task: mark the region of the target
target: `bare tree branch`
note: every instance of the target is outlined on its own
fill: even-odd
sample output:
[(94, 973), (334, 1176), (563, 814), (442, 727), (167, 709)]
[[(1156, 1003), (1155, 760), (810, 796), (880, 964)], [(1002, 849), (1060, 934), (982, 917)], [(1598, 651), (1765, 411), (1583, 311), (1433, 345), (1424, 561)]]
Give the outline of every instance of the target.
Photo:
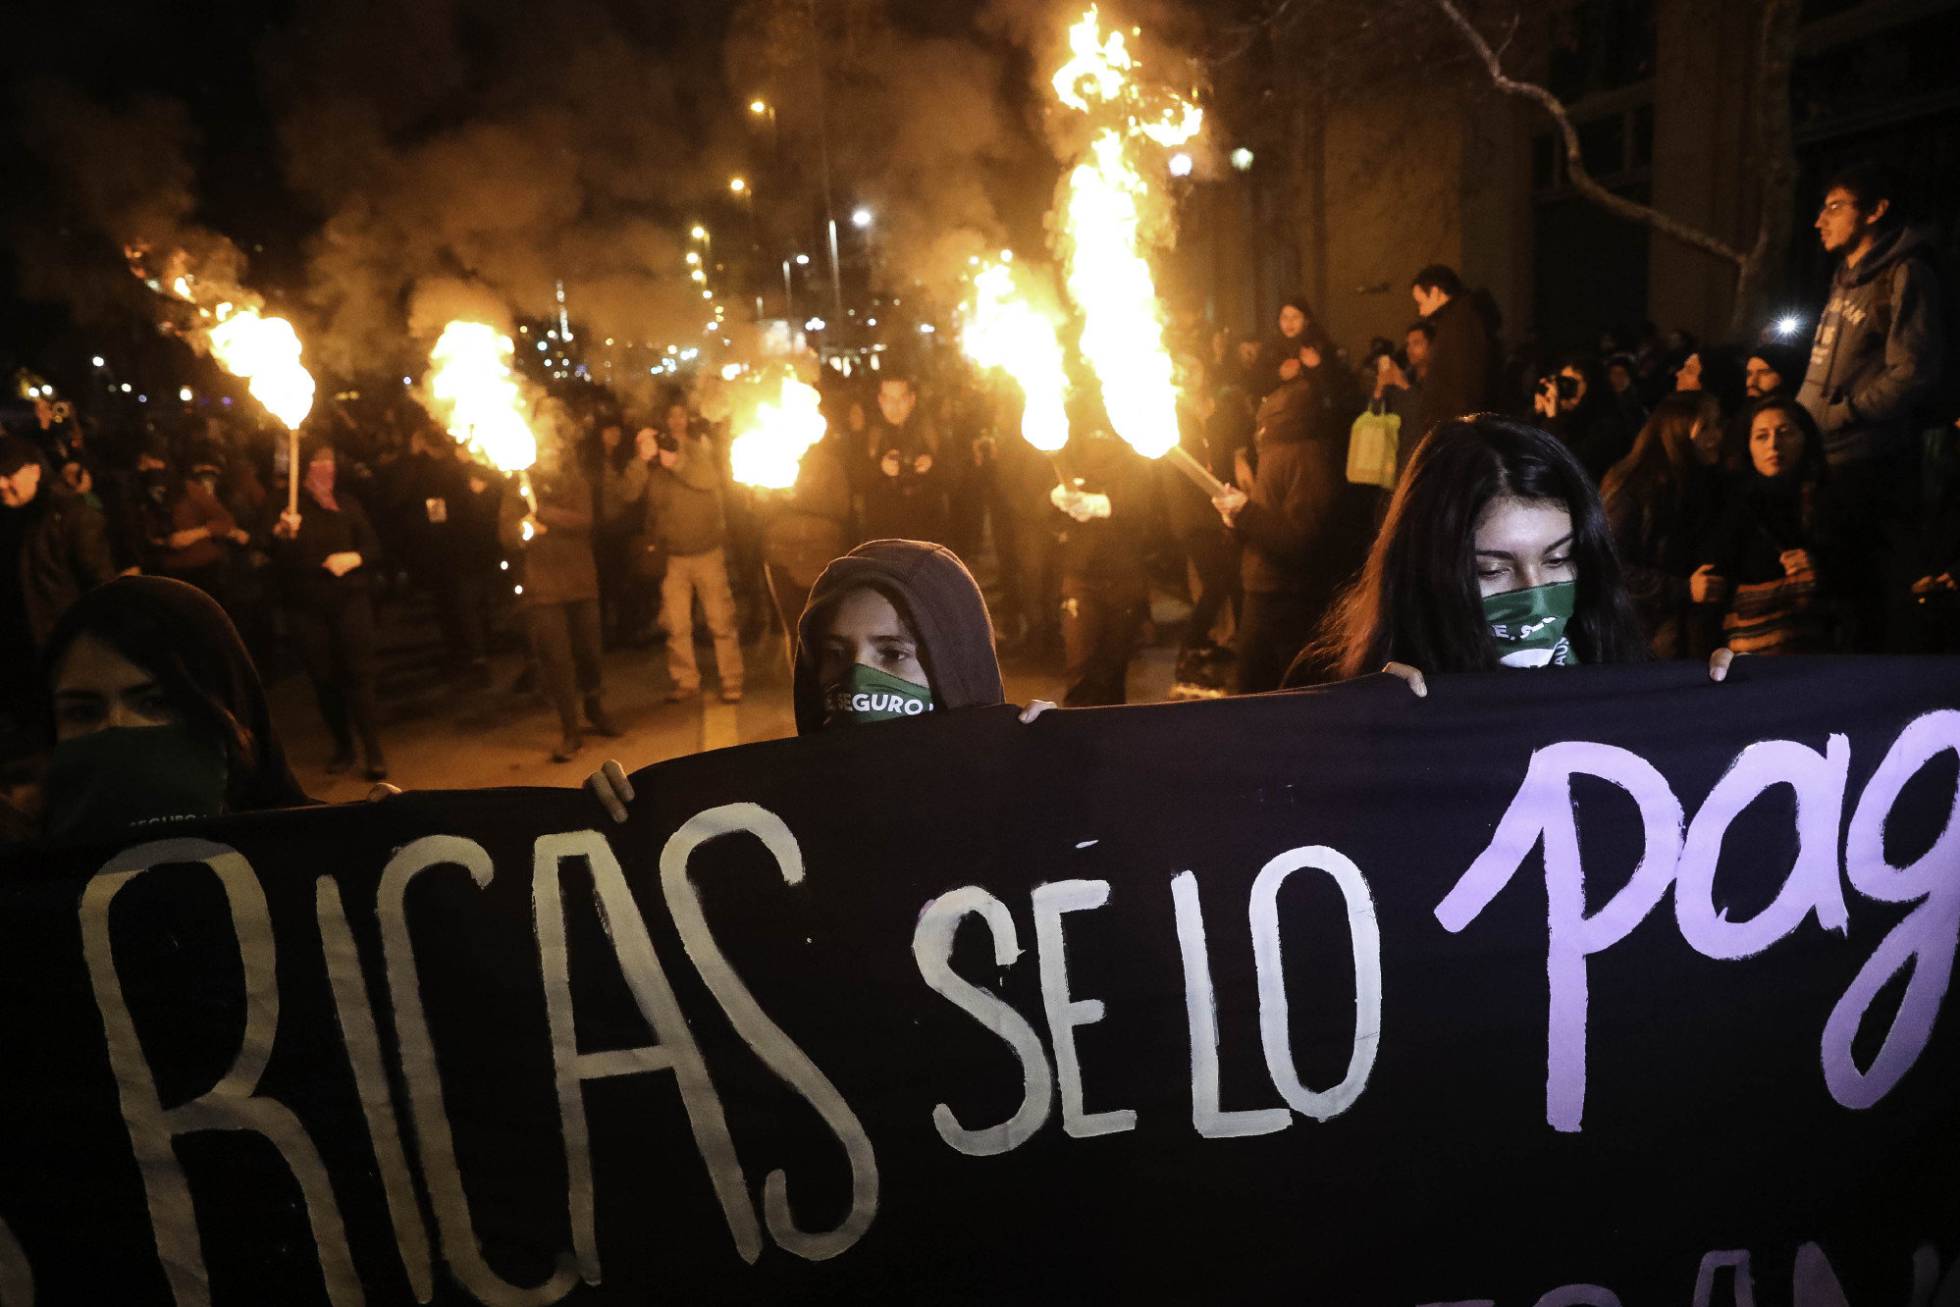
[(1534, 83), (1513, 79), (1504, 73), (1501, 60), (1453, 0), (1436, 0), (1437, 5), (1456, 27), (1483, 62), (1493, 82), (1500, 91), (1535, 102), (1556, 122), (1563, 139), (1569, 179), (1577, 191), (1602, 208), (1736, 265), (1738, 272), (1746, 266), (1750, 256), (1724, 240), (1680, 221), (1656, 209), (1615, 194), (1592, 177), (1583, 159), (1578, 133), (1563, 102), (1549, 90)]

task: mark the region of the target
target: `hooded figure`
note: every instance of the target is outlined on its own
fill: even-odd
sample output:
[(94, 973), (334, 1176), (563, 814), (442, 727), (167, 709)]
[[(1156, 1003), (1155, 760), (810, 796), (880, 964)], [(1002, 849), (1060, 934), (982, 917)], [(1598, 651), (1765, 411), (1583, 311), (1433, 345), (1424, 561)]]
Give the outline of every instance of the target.
[[(295, 779), (275, 732), (259, 674), (229, 617), (213, 599), (190, 584), (159, 577), (121, 577), (84, 595), (58, 621), (47, 642), (42, 661), (42, 682), (51, 696), (64, 660), (78, 638), (93, 637), (151, 675), (166, 704), (194, 740), (213, 745), (222, 756), (223, 776), (218, 812), (239, 812), (313, 804)], [(175, 814), (152, 810), (159, 796), (131, 792), (127, 779), (85, 759), (64, 766), (63, 751), (90, 738), (88, 731), (58, 743), (47, 786), (52, 836), (54, 823), (70, 811), (92, 828), (65, 832), (84, 839), (99, 833), (125, 809), (130, 819)]]
[(995, 653), (994, 631), (981, 589), (958, 556), (940, 546), (915, 540), (874, 540), (831, 562), (817, 580), (799, 623), (793, 670), (793, 701), (798, 734), (812, 734), (825, 725), (825, 688), (819, 680), (820, 647), (829, 610), (841, 596), (862, 586), (876, 589), (890, 601), (917, 637), (920, 659), (930, 678), (933, 709), (943, 710), (1004, 704), (1005, 690)]

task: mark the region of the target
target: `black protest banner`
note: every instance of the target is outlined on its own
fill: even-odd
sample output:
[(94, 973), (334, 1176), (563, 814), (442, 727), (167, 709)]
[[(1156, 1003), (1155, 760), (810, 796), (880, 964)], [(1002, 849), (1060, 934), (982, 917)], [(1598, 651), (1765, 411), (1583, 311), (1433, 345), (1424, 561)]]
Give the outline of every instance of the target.
[(634, 819), (615, 828), (578, 792), (441, 793), (166, 831), (126, 851), (14, 859), (0, 885), (1, 1301), (226, 1303), (1267, 1300), (1352, 1304), (1925, 1303), (1960, 1294), (1960, 1040), (1943, 1008), (1960, 928), (1960, 677), (1951, 661), (1749, 661), (1722, 687), (1684, 666), (1500, 674), (1441, 682), (1421, 701), (1391, 681), (1212, 704), (1055, 714), (1024, 727), (1005, 709), (861, 728), (679, 760), (640, 772)]

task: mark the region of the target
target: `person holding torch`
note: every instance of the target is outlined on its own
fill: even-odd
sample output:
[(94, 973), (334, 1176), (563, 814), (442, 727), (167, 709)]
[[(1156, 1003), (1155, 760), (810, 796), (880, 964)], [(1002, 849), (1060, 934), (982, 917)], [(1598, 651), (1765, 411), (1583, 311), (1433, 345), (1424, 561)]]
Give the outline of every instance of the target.
[(360, 503), (338, 484), (338, 462), (333, 444), (316, 439), (303, 447), (296, 478), (298, 486), (272, 528), (272, 558), (280, 573), (292, 634), (336, 749), (326, 768), (331, 773), (347, 772), (354, 764), (354, 736), (358, 734), (365, 754), (367, 779), (386, 780), (388, 768), (379, 737), (375, 664), (375, 620), (368, 579), (380, 551), (378, 536)]

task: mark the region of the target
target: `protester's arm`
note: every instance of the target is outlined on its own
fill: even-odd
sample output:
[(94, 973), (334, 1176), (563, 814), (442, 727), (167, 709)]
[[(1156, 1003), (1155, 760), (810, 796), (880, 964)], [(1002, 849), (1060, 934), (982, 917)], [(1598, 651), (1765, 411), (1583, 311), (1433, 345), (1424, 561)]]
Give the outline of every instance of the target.
[(537, 520), (550, 528), (572, 531), (589, 530), (593, 522), (589, 496), (584, 494), (573, 494), (541, 500), (535, 515)]
[(1636, 605), (1651, 608), (1673, 609), (1690, 600), (1690, 580), (1639, 560), (1647, 553), (1640, 540), (1641, 514), (1628, 495), (1616, 495), (1605, 504), (1609, 528), (1620, 559), (1628, 593)]
[[(1252, 497), (1236, 515), (1234, 526), (1242, 539), (1277, 559), (1295, 561), (1305, 559), (1315, 524), (1328, 518), (1343, 483), (1335, 476), (1313, 476), (1303, 457), (1285, 462), (1285, 475), (1266, 488), (1268, 493)], [(1271, 458), (1262, 472), (1262, 477), (1272, 477)]]
[(1855, 384), (1848, 395), (1831, 406), (1824, 429), (1835, 430), (1849, 423), (1882, 422), (1903, 417), (1933, 394), (1938, 382), (1943, 347), (1937, 278), (1916, 260), (1904, 260), (1892, 270), (1894, 319), (1884, 346), (1884, 367)]

